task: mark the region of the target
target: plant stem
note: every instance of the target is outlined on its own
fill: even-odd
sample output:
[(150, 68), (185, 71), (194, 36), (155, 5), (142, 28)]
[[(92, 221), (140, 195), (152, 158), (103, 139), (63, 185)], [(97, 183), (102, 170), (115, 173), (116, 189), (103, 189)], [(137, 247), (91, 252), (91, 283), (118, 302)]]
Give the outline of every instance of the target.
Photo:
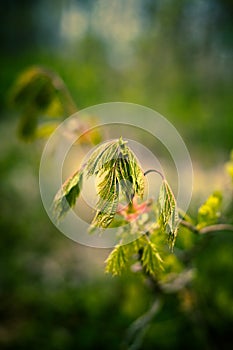
[(201, 234), (199, 235), (210, 233), (222, 231), (233, 231), (233, 225), (227, 224), (218, 224), (207, 226), (201, 229), (199, 229), (195, 226), (188, 222), (184, 220), (181, 220), (180, 223), (183, 226), (187, 228), (192, 232), (196, 234)]
[(159, 171), (154, 169), (151, 169), (147, 170), (144, 174), (144, 176), (148, 175), (148, 174), (153, 172), (159, 174), (161, 176), (162, 180), (165, 180), (165, 178), (163, 174)]

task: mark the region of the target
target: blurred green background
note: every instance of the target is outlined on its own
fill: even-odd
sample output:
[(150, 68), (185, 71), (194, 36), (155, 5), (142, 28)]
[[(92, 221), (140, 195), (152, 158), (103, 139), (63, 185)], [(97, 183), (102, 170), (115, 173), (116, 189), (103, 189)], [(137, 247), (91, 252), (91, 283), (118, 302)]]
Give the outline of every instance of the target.
[[(9, 100), (9, 91), (18, 74), (31, 65), (40, 64), (52, 69), (60, 75), (67, 85), (79, 109), (95, 104), (113, 101), (123, 101), (141, 104), (155, 109), (173, 123), (184, 139), (193, 160), (195, 181), (191, 212), (195, 212), (196, 208), (212, 190), (222, 188), (226, 190), (230, 180), (224, 174), (223, 164), (228, 159), (233, 143), (233, 99), (232, 70), (233, 4), (230, 0), (70, 0), (1, 0), (0, 137), (0, 234), (0, 349), (120, 349), (127, 329), (131, 322), (147, 310), (153, 301), (153, 294), (137, 274), (114, 279), (104, 274), (104, 260), (108, 254), (107, 250), (99, 250), (78, 245), (59, 233), (48, 219), (40, 199), (38, 183), (38, 170), (42, 147), (41, 143), (26, 144), (17, 138), (18, 112), (12, 109)], [(207, 248), (195, 257), (197, 271), (192, 290), (193, 295), (181, 295), (179, 300), (171, 297), (146, 332), (142, 349), (179, 349), (185, 347), (192, 349), (230, 349), (233, 313), (232, 290), (232, 234), (222, 233), (212, 238)], [(232, 213), (228, 212), (227, 220), (232, 222)], [(196, 306), (188, 308), (189, 303)]]

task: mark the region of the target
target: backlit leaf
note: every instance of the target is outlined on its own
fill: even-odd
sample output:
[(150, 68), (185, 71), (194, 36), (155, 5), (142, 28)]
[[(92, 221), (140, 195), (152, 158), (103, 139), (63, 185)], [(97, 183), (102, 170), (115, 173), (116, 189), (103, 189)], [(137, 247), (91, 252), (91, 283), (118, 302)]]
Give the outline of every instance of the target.
[(62, 186), (62, 187), (57, 193), (54, 199), (52, 207), (53, 211), (54, 217), (57, 220), (61, 219), (67, 212), (70, 208), (74, 206), (79, 195), (81, 191), (82, 185), (83, 175), (83, 171), (77, 171), (68, 179), (66, 181)]
[(111, 273), (113, 275), (120, 275), (125, 268), (127, 267), (128, 259), (127, 254), (127, 246), (121, 245), (116, 245), (115, 247), (106, 260), (106, 266), (105, 270), (107, 273)]
[(160, 188), (159, 199), (159, 209), (160, 211), (159, 220), (162, 230), (168, 234), (168, 240), (170, 248), (173, 249), (173, 248), (177, 234), (178, 224), (179, 221), (176, 201), (173, 193), (169, 185), (166, 180), (163, 180), (162, 184)]
[(163, 262), (161, 257), (159, 253), (156, 248), (155, 243), (154, 245), (151, 241), (147, 240), (147, 242), (144, 247), (141, 259), (143, 267), (145, 268), (146, 272), (153, 275), (160, 270), (163, 269), (162, 264)]

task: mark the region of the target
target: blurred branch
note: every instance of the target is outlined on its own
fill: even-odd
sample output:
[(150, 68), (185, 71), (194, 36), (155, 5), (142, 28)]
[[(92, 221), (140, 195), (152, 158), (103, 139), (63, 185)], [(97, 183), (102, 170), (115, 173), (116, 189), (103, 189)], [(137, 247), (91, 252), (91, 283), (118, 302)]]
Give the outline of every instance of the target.
[(161, 308), (162, 304), (160, 299), (157, 299), (152, 305), (148, 311), (144, 314), (138, 318), (132, 323), (127, 332), (125, 343), (124, 345), (127, 346), (127, 350), (135, 350), (140, 349), (143, 339), (143, 338), (148, 327), (154, 316), (158, 313)]
[(180, 224), (184, 227), (188, 229), (192, 232), (196, 234), (201, 234), (199, 235), (210, 233), (222, 231), (233, 231), (233, 225), (227, 224), (218, 224), (207, 226), (201, 229), (199, 229), (195, 226), (188, 222), (184, 220), (181, 220)]

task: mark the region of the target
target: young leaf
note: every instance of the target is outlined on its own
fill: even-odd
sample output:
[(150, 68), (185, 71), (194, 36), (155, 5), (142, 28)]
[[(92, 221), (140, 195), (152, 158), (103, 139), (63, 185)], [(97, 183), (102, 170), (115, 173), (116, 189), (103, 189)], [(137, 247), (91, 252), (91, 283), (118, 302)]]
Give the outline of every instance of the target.
[(152, 275), (153, 275), (159, 270), (163, 269), (162, 264), (163, 262), (161, 257), (156, 248), (155, 243), (154, 245), (151, 241), (147, 240), (147, 242), (143, 249), (142, 258), (141, 256), (142, 266), (145, 268), (146, 272)]
[(170, 248), (173, 249), (173, 248), (177, 234), (178, 224), (178, 213), (176, 201), (173, 193), (169, 185), (166, 180), (163, 180), (162, 184), (160, 188), (159, 199), (159, 203), (160, 211), (159, 220), (162, 230), (167, 233), (169, 234), (168, 240)]
[(92, 226), (107, 228), (111, 223), (116, 213), (119, 200), (119, 191), (118, 180), (116, 176), (116, 171), (112, 170), (108, 172), (107, 171), (104, 178), (99, 185), (99, 192), (98, 190), (99, 199), (97, 203), (97, 207), (98, 209), (94, 218), (92, 222)]
[(120, 193), (124, 196), (128, 202), (131, 202), (135, 194), (137, 194), (142, 197), (144, 192), (144, 175), (140, 166), (133, 152), (126, 146), (126, 142), (121, 139), (115, 140), (106, 143), (98, 147), (91, 155), (86, 165), (87, 176), (96, 175), (99, 180), (98, 189), (98, 195), (99, 199), (97, 203), (97, 211), (92, 223), (92, 225), (97, 227), (106, 228), (110, 225), (113, 220), (117, 210)]
[(106, 266), (105, 270), (107, 273), (111, 273), (113, 276), (118, 275), (120, 275), (122, 272), (127, 266), (128, 261), (127, 250), (127, 246), (121, 245), (116, 245), (115, 247), (106, 260)]
[(75, 203), (76, 199), (79, 195), (82, 183), (83, 173), (88, 177), (92, 175), (97, 176), (98, 184), (98, 200), (96, 205), (97, 209), (96, 214), (92, 222), (92, 227), (107, 228), (112, 222), (117, 211), (120, 195), (124, 196), (128, 202), (132, 202), (133, 197), (136, 194), (142, 197), (144, 192), (144, 174), (133, 152), (126, 146), (126, 142), (121, 139), (113, 140), (100, 145), (90, 156), (87, 162), (82, 168), (82, 172), (75, 173), (62, 187), (55, 197), (53, 205), (54, 211), (58, 219), (62, 217)]
[(81, 170), (76, 172), (69, 178), (66, 181), (62, 186), (62, 187), (57, 193), (54, 199), (52, 207), (53, 209), (54, 218), (57, 220), (61, 219), (67, 212), (70, 208), (74, 206), (79, 195), (81, 191), (83, 176), (83, 171)]

